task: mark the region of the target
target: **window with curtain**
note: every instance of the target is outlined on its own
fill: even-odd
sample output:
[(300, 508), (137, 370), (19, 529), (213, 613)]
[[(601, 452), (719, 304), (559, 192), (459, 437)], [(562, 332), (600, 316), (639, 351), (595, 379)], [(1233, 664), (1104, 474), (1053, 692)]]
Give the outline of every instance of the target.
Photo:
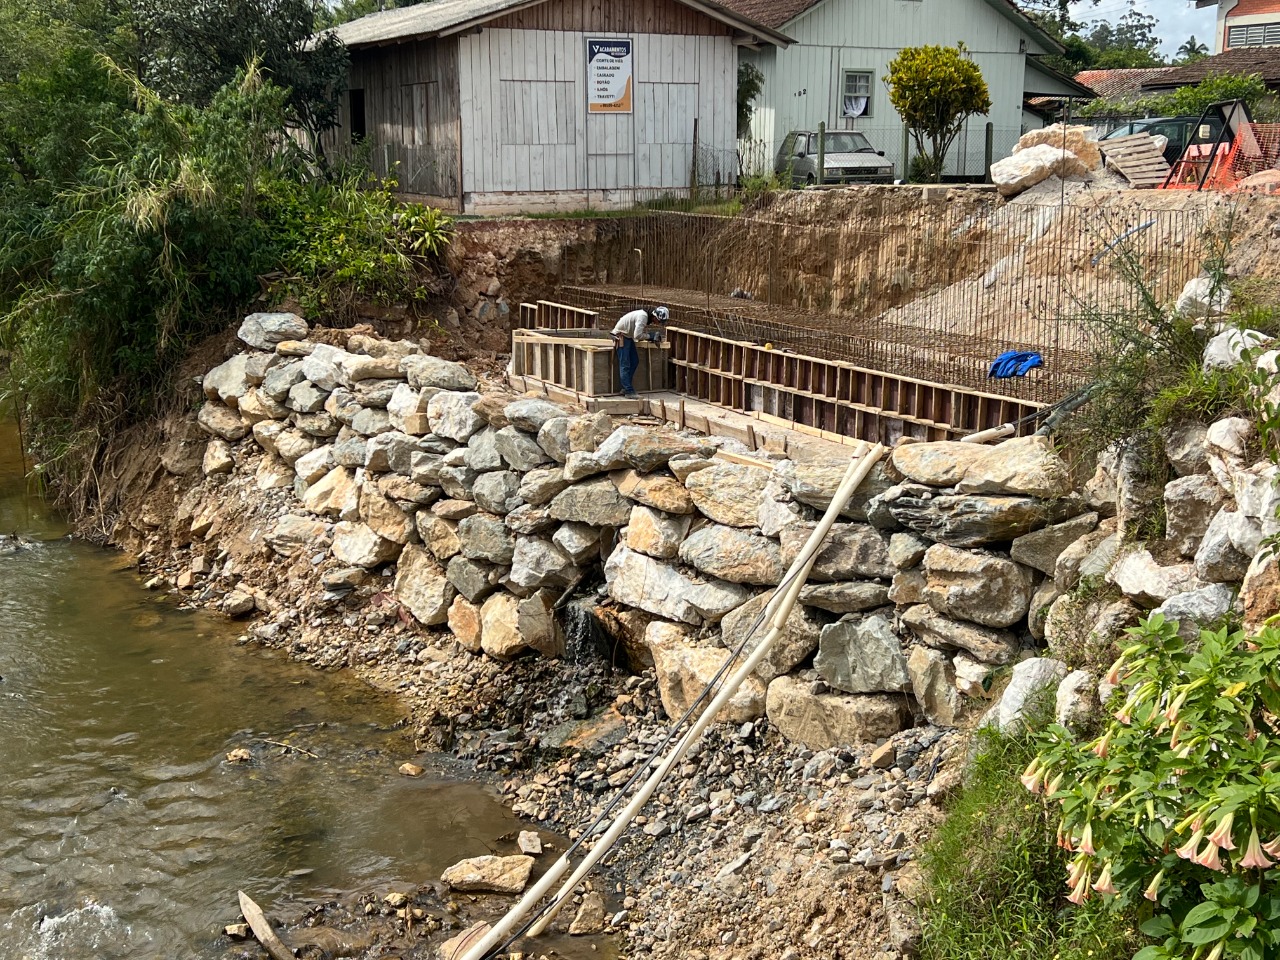
[(843, 76), (842, 99), (840, 117), (846, 120), (855, 120), (873, 115), (871, 98), (873, 75), (871, 71), (845, 70)]

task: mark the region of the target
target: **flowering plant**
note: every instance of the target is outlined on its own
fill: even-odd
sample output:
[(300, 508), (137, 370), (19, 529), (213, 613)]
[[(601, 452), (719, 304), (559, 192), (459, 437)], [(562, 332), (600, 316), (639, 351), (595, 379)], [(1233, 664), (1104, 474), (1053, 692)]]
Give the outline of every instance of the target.
[(1280, 876), (1275, 869), (1280, 853), (1280, 629), (1268, 628), (1257, 635), (1203, 631), (1197, 641), (1188, 644), (1160, 614), (1128, 632), (1134, 641), (1112, 667), (1106, 681), (1119, 686), (1108, 703), (1121, 703), (1097, 740), (1081, 745), (1064, 727), (1053, 727), (1043, 735), (1043, 747), (1021, 778), (1025, 786), (1062, 810), (1057, 843), (1073, 855), (1066, 880), (1071, 903), (1079, 904), (1093, 896), (1109, 897), (1118, 908), (1150, 901), (1152, 914), (1140, 929), (1160, 942), (1143, 948), (1133, 960), (1222, 960), (1276, 960), (1280, 955)]

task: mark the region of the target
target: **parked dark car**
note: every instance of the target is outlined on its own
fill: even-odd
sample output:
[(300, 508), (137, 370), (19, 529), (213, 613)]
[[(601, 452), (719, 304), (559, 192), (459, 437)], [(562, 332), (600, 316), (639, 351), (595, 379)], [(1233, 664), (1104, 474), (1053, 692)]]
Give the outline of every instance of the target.
[[(890, 183), (894, 180), (892, 163), (884, 159), (884, 152), (876, 150), (862, 133), (854, 131), (826, 131), (824, 141), (825, 154), (823, 183)], [(817, 183), (819, 134), (815, 132), (798, 130), (789, 132), (776, 159), (775, 171), (779, 177), (795, 186)]]
[(1102, 139), (1107, 140), (1142, 132), (1165, 137), (1168, 142), (1164, 151), (1165, 160), (1173, 165), (1179, 158), (1189, 144), (1212, 144), (1222, 128), (1222, 120), (1215, 116), (1207, 118), (1199, 127), (1200, 116), (1177, 116), (1140, 119), (1126, 123), (1106, 134)]

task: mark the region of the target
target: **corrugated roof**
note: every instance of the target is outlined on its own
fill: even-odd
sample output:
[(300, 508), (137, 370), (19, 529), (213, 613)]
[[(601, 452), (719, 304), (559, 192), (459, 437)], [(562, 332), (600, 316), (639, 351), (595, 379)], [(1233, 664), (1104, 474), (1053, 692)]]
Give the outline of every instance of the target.
[[(354, 48), (450, 34), (494, 18), (510, 11), (537, 5), (537, 0), (433, 0), (411, 6), (379, 12), (339, 25), (330, 31), (347, 46)], [(792, 41), (768, 24), (711, 0), (677, 0), (685, 5), (769, 42), (784, 46)]]
[(1101, 98), (1111, 99), (1138, 95), (1147, 81), (1154, 80), (1174, 67), (1150, 68), (1087, 70), (1076, 73), (1074, 80), (1095, 92)]
[(1244, 47), (1233, 49), (1180, 66), (1167, 68), (1158, 75), (1142, 83), (1142, 90), (1163, 90), (1196, 84), (1208, 77), (1223, 74), (1234, 74), (1238, 75), (1259, 74), (1269, 86), (1280, 86), (1280, 47)]

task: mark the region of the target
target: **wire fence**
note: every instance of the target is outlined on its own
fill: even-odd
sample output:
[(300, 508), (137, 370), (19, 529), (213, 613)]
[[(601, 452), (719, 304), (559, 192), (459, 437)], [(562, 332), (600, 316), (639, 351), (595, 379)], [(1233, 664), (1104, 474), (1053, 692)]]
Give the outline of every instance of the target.
[[(1149, 300), (1171, 307), (1187, 281), (1199, 274), (1207, 257), (1207, 222), (1199, 212), (1128, 208), (1110, 213), (1092, 207), (1007, 205), (984, 208), (917, 204), (914, 211), (869, 212), (835, 226), (681, 213), (655, 213), (611, 222), (608, 242), (588, 251), (566, 250), (561, 267), (563, 302), (600, 311), (604, 323), (641, 304), (666, 303), (679, 326), (935, 382), (966, 386), (1024, 400), (1051, 402), (1088, 380), (1107, 325), (1143, 322)], [(1045, 366), (1022, 379), (991, 381), (986, 377), (991, 360), (1008, 349), (1039, 353)]]

